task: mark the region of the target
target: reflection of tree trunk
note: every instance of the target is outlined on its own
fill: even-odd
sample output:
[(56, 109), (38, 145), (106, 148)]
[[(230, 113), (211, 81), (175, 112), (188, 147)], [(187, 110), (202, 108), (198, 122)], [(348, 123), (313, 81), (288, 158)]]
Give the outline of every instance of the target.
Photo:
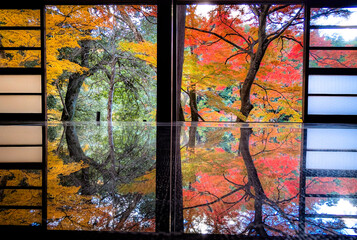
[(6, 187), (7, 180), (7, 176), (0, 176), (0, 188), (1, 186), (0, 191), (0, 202), (2, 202), (5, 197), (4, 190), (5, 185)]
[[(71, 125), (70, 125), (66, 127), (66, 137), (67, 145), (70, 157), (76, 162), (81, 162), (79, 161), (87, 162), (90, 160), (85, 154), (82, 149), (76, 132), (75, 126)], [(90, 195), (94, 192), (91, 188), (89, 173), (89, 168), (85, 168), (81, 170), (82, 174), (81, 175), (81, 182), (80, 180), (81, 190), (82, 194), (86, 195)]]
[(173, 171), (173, 194), (172, 192), (173, 197), (172, 201), (173, 205), (172, 210), (172, 215), (173, 217), (171, 227), (174, 232), (184, 232), (183, 205), (183, 198), (182, 175), (182, 169), (180, 145), (181, 125), (174, 128), (175, 133), (174, 148), (175, 157), (174, 159), (172, 173)]
[(249, 149), (249, 139), (252, 132), (252, 128), (241, 128), (241, 135), (240, 140), (239, 149), (243, 158), (247, 170), (248, 176), (248, 181), (247, 185), (248, 187), (252, 186), (254, 190), (254, 202), (255, 214), (254, 221), (252, 225), (251, 229), (255, 229), (255, 230), (259, 236), (268, 236), (264, 228), (263, 221), (263, 201), (266, 196), (265, 195), (263, 188), (259, 179), (258, 174), (256, 169), (251, 155)]
[[(6, 55), (5, 56), (5, 51), (4, 50), (0, 50), (0, 58), (5, 59)], [(0, 34), (0, 47), (3, 47), (3, 45), (1, 41), (2, 40), (2, 36)]]
[[(110, 173), (113, 175), (112, 178), (114, 179), (118, 177), (119, 177), (119, 168), (117, 171), (116, 166), (117, 161), (121, 161), (120, 160), (116, 160), (115, 155), (115, 149), (113, 133), (113, 127), (111, 122), (108, 122), (108, 137), (109, 149), (109, 153), (107, 158), (108, 162), (112, 165)], [(114, 176), (115, 174), (117, 176)]]
[(137, 206), (140, 201), (142, 197), (142, 195), (136, 193), (132, 196), (132, 200), (129, 196), (130, 201), (125, 211), (124, 212), (120, 212), (118, 216), (114, 216), (114, 218), (119, 217), (120, 217), (119, 223), (115, 227), (116, 230), (122, 230), (120, 231), (126, 230), (124, 227), (126, 221), (129, 217), (130, 215)]
[(77, 135), (75, 126), (71, 125), (69, 125), (64, 129), (66, 129), (66, 133), (67, 149), (68, 147), (70, 157), (75, 161), (78, 162), (82, 160), (82, 161), (86, 162), (87, 157), (84, 153), (80, 145), (80, 143)]
[(191, 126), (189, 130), (189, 134), (188, 147), (194, 151), (192, 152), (194, 152), (196, 141), (196, 137), (197, 127), (195, 126)]

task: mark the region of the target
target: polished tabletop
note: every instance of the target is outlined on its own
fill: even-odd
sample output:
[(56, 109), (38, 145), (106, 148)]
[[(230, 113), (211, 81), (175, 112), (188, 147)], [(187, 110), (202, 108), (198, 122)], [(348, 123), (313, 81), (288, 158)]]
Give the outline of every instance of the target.
[(0, 125), (0, 231), (52, 234), (66, 233), (79, 239), (89, 233), (95, 236), (129, 239), (153, 238), (211, 239), (222, 238), (291, 238), (302, 239), (353, 238), (357, 233), (357, 124), (331, 124), (193, 123), (164, 124), (133, 122), (76, 122), (49, 122), (45, 123), (18, 123), (14, 125), (4, 123)]

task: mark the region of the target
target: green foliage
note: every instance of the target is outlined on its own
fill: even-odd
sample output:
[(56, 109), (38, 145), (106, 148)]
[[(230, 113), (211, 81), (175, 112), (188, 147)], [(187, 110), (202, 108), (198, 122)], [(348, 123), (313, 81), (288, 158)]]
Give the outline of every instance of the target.
[[(52, 21), (48, 26), (47, 36), (48, 54), (48, 75), (50, 79), (48, 83), (49, 115), (49, 120), (60, 120), (62, 114), (68, 112), (65, 106), (75, 106), (73, 121), (94, 121), (97, 112), (101, 112), (101, 121), (110, 118), (117, 121), (154, 121), (156, 109), (156, 69), (135, 54), (126, 49), (119, 48), (120, 44), (124, 42), (141, 44), (143, 40), (156, 44), (156, 8), (152, 6), (132, 6), (128, 5), (122, 6), (109, 5), (107, 6), (51, 6), (47, 8), (48, 19)], [(77, 97), (74, 90), (68, 91), (69, 82), (85, 76), (83, 81), (73, 85), (79, 92)], [(141, 49), (143, 55), (147, 54), (145, 49)], [(73, 95), (70, 99), (68, 95)]]

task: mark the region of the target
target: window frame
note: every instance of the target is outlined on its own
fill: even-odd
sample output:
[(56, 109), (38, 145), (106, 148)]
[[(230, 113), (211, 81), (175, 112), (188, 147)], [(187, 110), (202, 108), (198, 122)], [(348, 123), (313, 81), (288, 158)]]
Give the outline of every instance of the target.
[[(177, 42), (177, 6), (187, 4), (203, 4), (208, 2), (205, 0), (166, 0), (164, 1), (156, 0), (78, 0), (75, 2), (67, 0), (45, 0), (41, 3), (36, 5), (29, 3), (25, 3), (20, 5), (13, 3), (12, 5), (4, 7), (0, 6), (1, 9), (40, 9), (41, 13), (41, 27), (34, 27), (41, 30), (41, 65), (40, 69), (9, 69), (1, 68), (0, 73), (3, 74), (19, 73), (24, 74), (41, 74), (43, 79), (42, 84), (42, 114), (12, 114), (0, 113), (0, 121), (47, 121), (46, 90), (46, 62), (45, 53), (46, 49), (45, 42), (45, 9), (46, 5), (101, 5), (114, 4), (118, 5), (135, 4), (149, 4), (158, 6), (157, 46), (158, 50), (157, 59), (157, 111), (156, 122), (176, 122), (178, 119), (178, 110), (177, 89), (181, 86), (177, 86), (177, 54), (176, 50)], [(357, 115), (340, 116), (332, 115), (311, 115), (307, 114), (308, 106), (308, 76), (319, 74), (332, 75), (336, 74), (353, 75), (357, 75), (357, 69), (326, 69), (322, 70), (309, 68), (309, 49), (326, 49), (326, 47), (309, 47), (310, 35), (310, 9), (320, 7), (346, 7), (357, 6), (357, 0), (343, 0), (325, 3), (314, 0), (270, 0), (266, 1), (260, 0), (214, 0), (209, 2), (211, 4), (245, 4), (249, 3), (284, 4), (300, 4), (304, 5), (305, 12), (303, 76), (303, 108), (302, 112), (303, 118), (303, 122), (357, 122)], [(12, 27), (19, 30), (25, 27)], [(357, 46), (352, 48), (357, 50)]]

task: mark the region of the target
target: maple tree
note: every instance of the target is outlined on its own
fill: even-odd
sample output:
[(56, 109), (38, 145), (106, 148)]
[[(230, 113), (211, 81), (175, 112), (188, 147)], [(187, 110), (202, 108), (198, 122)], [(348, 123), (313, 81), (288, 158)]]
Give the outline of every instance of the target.
[[(155, 181), (156, 175), (155, 166), (155, 128), (150, 126), (142, 125), (127, 127), (109, 125), (94, 126), (54, 125), (48, 127), (47, 184), (47, 229), (68, 230), (129, 231), (151, 232), (155, 230)], [(42, 189), (0, 189), (0, 205), (42, 206)], [(2, 170), (0, 172), (0, 186), (41, 187), (42, 183), (41, 170)], [(42, 222), (42, 216), (41, 209), (0, 209), (0, 224), (5, 225), (16, 225), (39, 226)]]
[[(346, 231), (354, 231), (356, 227), (338, 218), (334, 218), (324, 221), (317, 217), (304, 219), (299, 210), (300, 197), (304, 198), (306, 214), (314, 213), (324, 205), (335, 206), (339, 201), (338, 195), (345, 195), (356, 194), (356, 178), (326, 177), (307, 177), (305, 185), (300, 186), (300, 174), (306, 174), (306, 169), (300, 169), (301, 159), (301, 133), (299, 124), (291, 125), (287, 128), (263, 127), (252, 125), (240, 129), (227, 125), (200, 123), (197, 128), (197, 124), (185, 124), (181, 136), (181, 151), (183, 186), (183, 213), (186, 233), (208, 233), (271, 236), (283, 236), (300, 234), (301, 228), (300, 224), (306, 224), (306, 233), (346, 234)], [(302, 188), (309, 194), (332, 194), (335, 198), (300, 196)], [(352, 199), (347, 199), (351, 204), (356, 205)]]
[(82, 128), (71, 125), (62, 127), (56, 126), (51, 130), (55, 137), (50, 143), (49, 154), (49, 161), (48, 186), (49, 202), (48, 225), (50, 229), (81, 230), (154, 231), (153, 203), (155, 187), (155, 163), (152, 150), (153, 144), (152, 129), (139, 127), (128, 129), (107, 124), (109, 126), (95, 127), (88, 132), (88, 128)]
[(297, 225), (299, 189), (300, 136), (301, 132), (293, 128), (281, 130), (273, 128), (244, 128), (238, 129), (229, 127), (225, 128), (203, 127), (197, 128), (190, 126), (195, 130), (186, 130), (189, 134), (184, 143), (186, 147), (182, 148), (183, 202), (185, 225), (185, 232), (231, 234), (254, 235), (266, 236), (291, 234), (298, 229)]
[[(210, 67), (210, 71), (203, 71), (199, 80), (193, 76), (198, 85), (203, 82), (204, 95), (208, 107), (201, 109), (201, 113), (211, 120), (228, 120), (227, 115), (234, 116), (236, 121), (285, 121), (301, 121), (301, 92), (302, 43), (302, 30), (303, 10), (302, 6), (294, 5), (283, 5), (253, 4), (251, 5), (216, 5), (205, 15), (200, 15), (196, 13), (199, 6), (189, 6), (186, 21), (186, 47), (191, 47), (191, 53), (197, 58), (196, 64), (203, 69)], [(208, 87), (204, 86), (205, 82), (209, 82), (212, 86)], [(188, 74), (187, 78), (192, 80), (192, 76)], [(226, 69), (226, 72), (220, 72), (221, 69)], [(252, 104), (251, 100), (254, 100), (255, 108)], [(191, 68), (187, 66), (184, 70), (185, 77), (185, 70)], [(183, 83), (187, 82), (184, 76)]]
[[(106, 101), (107, 109), (107, 121), (115, 117), (119, 120), (134, 120), (141, 117), (152, 118), (155, 114), (154, 94), (155, 86), (154, 78), (156, 74), (149, 64), (129, 51), (125, 50), (119, 46), (122, 41), (142, 43), (147, 51), (152, 50), (148, 44), (155, 44), (156, 38), (152, 32), (155, 28), (156, 6), (114, 5), (105, 5), (101, 6), (53, 6), (47, 7), (47, 47), (48, 65), (49, 111), (51, 119), (74, 120), (76, 109), (80, 110), (82, 114), (77, 114), (77, 119), (87, 119), (94, 110), (86, 108), (88, 104), (96, 106), (97, 111), (103, 111), (103, 102)], [(114, 103), (127, 114), (117, 114), (113, 116)], [(63, 109), (57, 104), (59, 98)], [(60, 114), (57, 109), (61, 110)]]
[[(247, 4), (249, 5), (212, 5), (209, 11), (201, 10), (200, 5), (190, 5), (187, 9), (185, 41), (185, 58), (183, 66), (182, 87), (182, 104), (186, 117), (190, 117), (194, 121), (251, 121), (280, 122), (285, 121), (300, 122), (302, 114), (302, 82), (303, 44), (303, 6), (297, 5)], [(354, 55), (349, 57), (350, 51), (310, 51), (311, 63), (321, 67), (354, 66)], [(348, 11), (343, 9), (326, 8), (312, 10), (311, 20), (323, 17), (334, 16), (348, 17)]]

